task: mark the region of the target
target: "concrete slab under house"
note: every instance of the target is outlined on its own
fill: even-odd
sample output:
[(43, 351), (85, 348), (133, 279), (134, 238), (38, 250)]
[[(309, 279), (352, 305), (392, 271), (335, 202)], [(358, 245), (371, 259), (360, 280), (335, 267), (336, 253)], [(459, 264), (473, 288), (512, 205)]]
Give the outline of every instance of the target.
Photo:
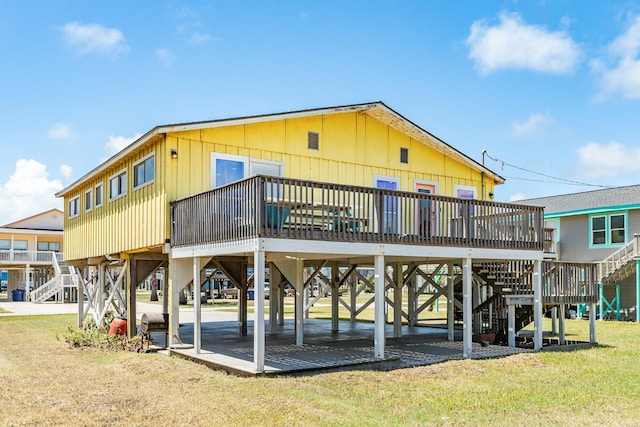
[[(65, 199), (65, 259), (79, 275), (78, 290), (87, 300), (78, 304), (78, 321), (81, 326), (88, 318), (102, 324), (109, 312), (128, 319), (128, 335), (137, 334), (136, 287), (150, 277), (160, 278), (169, 351), (234, 371), (261, 374), (319, 364), (327, 367), (389, 364), (408, 365), (446, 354), (453, 359), (502, 352), (482, 345), (503, 340), (515, 352), (518, 331), (533, 321), (532, 350), (543, 348), (542, 316), (548, 311), (556, 313), (558, 341), (564, 342), (564, 311), (569, 304), (581, 303), (591, 305), (591, 342), (595, 342), (596, 271), (591, 263), (560, 263), (555, 260), (553, 230), (545, 229), (543, 207), (494, 202), (490, 196), (505, 179), (380, 102), (367, 103), (156, 127), (56, 195)], [(237, 318), (230, 324), (203, 322), (201, 293), (212, 289), (219, 276), (238, 290)], [(447, 306), (440, 331), (421, 326), (430, 307), (441, 301)], [(193, 324), (187, 340), (180, 328), (180, 303), (185, 297), (193, 300)], [(326, 320), (308, 319), (306, 313), (318, 300), (318, 295), (330, 295), (330, 311)], [(293, 316), (285, 316), (285, 298), (293, 298)], [(362, 317), (370, 308), (373, 312), (367, 323)], [(348, 320), (340, 320), (340, 310), (346, 310)]]

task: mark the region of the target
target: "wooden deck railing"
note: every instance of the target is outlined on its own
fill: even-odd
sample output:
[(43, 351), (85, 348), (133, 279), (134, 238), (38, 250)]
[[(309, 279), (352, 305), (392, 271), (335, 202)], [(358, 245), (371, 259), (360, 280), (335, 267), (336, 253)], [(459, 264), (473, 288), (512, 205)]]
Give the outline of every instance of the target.
[(596, 263), (579, 263), (555, 261), (544, 261), (542, 265), (543, 273), (543, 303), (549, 304), (556, 303), (582, 303), (597, 302), (599, 297), (598, 286), (598, 269)]
[(481, 247), (512, 249), (543, 250), (544, 242), (543, 225), (543, 208), (536, 207), (365, 187), (360, 187), (276, 177), (255, 176), (250, 178), (176, 201), (171, 203), (171, 244), (176, 247), (202, 244), (227, 242), (259, 237), (427, 245)]

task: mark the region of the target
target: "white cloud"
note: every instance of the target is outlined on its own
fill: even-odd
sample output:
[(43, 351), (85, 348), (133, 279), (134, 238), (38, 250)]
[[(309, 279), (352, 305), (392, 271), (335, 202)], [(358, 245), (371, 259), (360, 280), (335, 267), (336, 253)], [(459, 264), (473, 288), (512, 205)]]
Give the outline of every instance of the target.
[(6, 224), (54, 208), (62, 209), (62, 200), (55, 198), (55, 193), (64, 187), (59, 180), (49, 180), (49, 174), (46, 170), (46, 166), (32, 159), (20, 159), (16, 163), (14, 172), (6, 183), (0, 187), (0, 220), (0, 224)]
[(75, 22), (71, 22), (62, 27), (62, 32), (65, 42), (79, 55), (83, 55), (92, 53), (103, 54), (119, 54), (128, 52), (129, 48), (125, 41), (124, 35), (120, 30), (112, 28), (107, 28), (98, 24), (89, 24), (85, 25)]
[(108, 154), (112, 155), (117, 153), (132, 143), (139, 138), (143, 134), (137, 133), (133, 137), (129, 137), (119, 136), (110, 135), (108, 141), (105, 145), (105, 149), (108, 153)]
[(162, 48), (155, 50), (154, 54), (159, 61), (163, 66), (168, 67), (172, 66), (175, 58), (173, 54), (170, 50)]
[(537, 131), (546, 126), (553, 123), (553, 118), (547, 114), (539, 113), (533, 114), (524, 121), (520, 122), (514, 122), (512, 125), (512, 132), (515, 137), (521, 137), (533, 134)]
[(205, 33), (195, 32), (193, 33), (192, 33), (188, 40), (189, 43), (193, 45), (200, 45), (214, 40), (214, 38), (210, 35)]
[(612, 178), (640, 172), (640, 163), (634, 160), (640, 158), (640, 147), (636, 146), (627, 146), (618, 142), (613, 141), (605, 143), (595, 142), (590, 142), (577, 149), (578, 161), (578, 171), (575, 176), (580, 179), (589, 179)]
[(60, 171), (63, 176), (68, 179), (72, 177), (73, 173), (73, 169), (71, 166), (64, 164), (60, 166)]
[(521, 192), (519, 192), (512, 194), (509, 198), (509, 202), (515, 202), (520, 200), (524, 200), (527, 198), (525, 193)]
[(501, 69), (530, 69), (540, 72), (558, 74), (572, 72), (580, 57), (580, 49), (570, 36), (563, 31), (551, 32), (540, 26), (526, 24), (518, 13), (505, 13), (499, 14), (500, 24), (495, 26), (490, 26), (484, 21), (475, 21), (471, 26), (471, 33), (466, 42), (470, 50), (469, 55), (481, 73), (486, 74)]
[(71, 129), (71, 125), (62, 123), (58, 123), (53, 126), (48, 130), (47, 134), (50, 139), (65, 139), (70, 138), (72, 134)]
[(596, 98), (601, 100), (611, 95), (618, 94), (627, 99), (640, 99), (640, 60), (637, 58), (640, 51), (640, 15), (634, 18), (626, 30), (608, 46), (609, 59), (599, 58), (593, 60), (590, 64), (592, 72), (599, 78), (600, 90)]

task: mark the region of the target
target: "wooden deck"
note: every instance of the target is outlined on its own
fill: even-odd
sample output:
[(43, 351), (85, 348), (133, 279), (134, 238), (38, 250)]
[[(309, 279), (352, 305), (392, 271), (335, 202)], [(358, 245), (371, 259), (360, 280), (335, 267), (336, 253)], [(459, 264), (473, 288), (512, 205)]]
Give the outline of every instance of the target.
[[(265, 369), (261, 375), (296, 374), (327, 370), (381, 369), (386, 370), (428, 365), (453, 360), (463, 359), (463, 344), (459, 333), (455, 341), (447, 341), (447, 329), (427, 327), (403, 327), (403, 338), (393, 338), (392, 326), (388, 324), (384, 359), (374, 359), (373, 324), (365, 322), (340, 322), (340, 333), (331, 333), (331, 321), (308, 318), (305, 322), (305, 342), (303, 346), (296, 346), (293, 320), (288, 320), (273, 333), (266, 336)], [(212, 368), (247, 376), (255, 375), (253, 363), (253, 322), (249, 322), (249, 336), (238, 336), (236, 322), (204, 322), (202, 326), (202, 350), (198, 354), (189, 343), (193, 344), (193, 324), (186, 324), (180, 328), (180, 338), (186, 345), (169, 350), (172, 354), (202, 363)], [(487, 347), (473, 342), (473, 359), (501, 357), (531, 351), (524, 348), (491, 345)], [(164, 337), (158, 337), (158, 342), (164, 342)]]

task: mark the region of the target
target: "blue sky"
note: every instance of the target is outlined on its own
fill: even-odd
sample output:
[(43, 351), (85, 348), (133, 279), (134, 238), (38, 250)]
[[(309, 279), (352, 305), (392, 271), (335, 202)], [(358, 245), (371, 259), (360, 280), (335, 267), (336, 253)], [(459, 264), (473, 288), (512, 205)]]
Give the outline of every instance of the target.
[(485, 164), (508, 179), (495, 193), (495, 200), (506, 201), (601, 188), (572, 184), (568, 181), (604, 186), (640, 184), (640, 1), (372, 1), (279, 1), (275, 2), (209, 1), (177, 2), (149, 1), (54, 1), (4, 0), (0, 6), (0, 225), (63, 204), (53, 195), (138, 137), (158, 125), (279, 112), (382, 100), (385, 104), (479, 162), (486, 149)]

